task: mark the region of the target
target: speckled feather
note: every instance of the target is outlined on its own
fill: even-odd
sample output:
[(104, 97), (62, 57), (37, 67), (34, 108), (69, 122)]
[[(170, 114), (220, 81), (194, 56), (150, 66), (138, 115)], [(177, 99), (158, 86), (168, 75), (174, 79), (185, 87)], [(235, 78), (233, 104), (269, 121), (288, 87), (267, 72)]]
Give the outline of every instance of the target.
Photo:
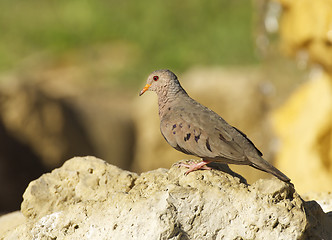
[[(156, 92), (158, 96), (159, 111), (160, 119), (160, 129), (162, 134), (168, 143), (174, 148), (184, 153), (197, 156), (207, 161), (213, 161), (232, 164), (250, 165), (251, 166), (274, 175), (285, 182), (290, 182), (289, 178), (262, 158), (262, 154), (248, 138), (244, 133), (228, 124), (226, 121), (213, 111), (202, 105), (191, 98), (181, 86), (175, 74), (168, 70), (157, 70), (148, 77), (147, 84), (148, 88), (140, 93), (142, 94), (147, 90), (151, 90)], [(157, 80), (152, 79), (157, 77)]]

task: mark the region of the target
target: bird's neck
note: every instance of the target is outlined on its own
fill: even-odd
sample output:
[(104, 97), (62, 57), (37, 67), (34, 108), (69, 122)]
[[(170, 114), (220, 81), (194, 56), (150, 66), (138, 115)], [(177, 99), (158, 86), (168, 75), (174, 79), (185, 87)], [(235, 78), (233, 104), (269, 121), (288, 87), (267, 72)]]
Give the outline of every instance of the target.
[(160, 91), (158, 95), (159, 114), (161, 118), (167, 111), (168, 113), (173, 104), (176, 104), (176, 101), (179, 101), (179, 99), (183, 99), (183, 97), (188, 97), (188, 96), (184, 89), (182, 88), (183, 87), (172, 90), (174, 89), (167, 90), (169, 91), (164, 90)]

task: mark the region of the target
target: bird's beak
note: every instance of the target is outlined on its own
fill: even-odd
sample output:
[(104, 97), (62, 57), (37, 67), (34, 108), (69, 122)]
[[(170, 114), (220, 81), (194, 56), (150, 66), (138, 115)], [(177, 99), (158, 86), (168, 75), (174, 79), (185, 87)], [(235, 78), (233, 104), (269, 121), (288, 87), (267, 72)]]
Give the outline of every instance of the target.
[(146, 84), (144, 88), (143, 88), (139, 94), (140, 97), (144, 92), (146, 92), (148, 90), (151, 85), (152, 84)]

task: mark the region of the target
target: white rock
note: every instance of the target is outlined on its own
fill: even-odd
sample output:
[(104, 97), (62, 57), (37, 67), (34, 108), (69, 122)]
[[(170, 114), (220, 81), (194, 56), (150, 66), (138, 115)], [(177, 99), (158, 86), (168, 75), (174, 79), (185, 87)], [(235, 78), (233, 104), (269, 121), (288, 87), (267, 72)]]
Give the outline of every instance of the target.
[(331, 228), (328, 227), (332, 222), (315, 201), (304, 202), (291, 186), (276, 179), (258, 181), (249, 186), (236, 177), (218, 170), (204, 171), (196, 171), (185, 176), (186, 169), (173, 166), (170, 170), (159, 169), (138, 175), (118, 168), (93, 157), (69, 159), (62, 167), (42, 176), (38, 179), (30, 183), (25, 193), (21, 211), (26, 217), (26, 221), (6, 231), (0, 239), (77, 239), (239, 239), (328, 239), (332, 233)]

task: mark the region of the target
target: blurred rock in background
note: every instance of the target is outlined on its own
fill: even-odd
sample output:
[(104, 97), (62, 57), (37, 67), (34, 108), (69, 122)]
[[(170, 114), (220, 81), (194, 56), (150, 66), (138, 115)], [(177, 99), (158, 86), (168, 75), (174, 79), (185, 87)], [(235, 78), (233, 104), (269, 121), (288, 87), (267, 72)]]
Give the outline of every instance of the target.
[(304, 193), (308, 191), (330, 191), (332, 188), (332, 95), (332, 82), (329, 76), (325, 74), (314, 78), (300, 87), (284, 105), (275, 111), (274, 116), (274, 121), (275, 129), (281, 141), (280, 151), (277, 152), (276, 159), (277, 166), (281, 168), (287, 168), (295, 184), (300, 192)]
[(24, 79), (16, 83), (10, 82), (10, 86), (2, 87), (1, 92), (2, 99), (1, 104), (1, 118), (6, 128), (11, 135), (32, 149), (39, 157), (39, 158), (48, 169), (52, 169), (61, 165), (65, 159), (74, 154), (82, 153), (83, 154), (94, 153), (93, 146), (88, 138), (86, 130), (78, 113), (72, 104), (43, 90), (41, 85), (35, 82)]
[(280, 30), (281, 40), (281, 47), (286, 53), (296, 58), (302, 64), (308, 61), (309, 63), (318, 64), (331, 74), (332, 74), (332, 7), (332, 2), (328, 0), (318, 0), (314, 1), (306, 0), (296, 0), (292, 1), (286, 0), (279, 0), (283, 7)]
[(285, 103), (285, 104), (276, 110), (274, 116), (275, 129), (281, 141), (281, 146), (276, 156), (276, 163), (279, 168), (287, 168), (292, 179), (299, 192), (304, 193), (310, 191), (332, 191), (332, 2), (327, 0), (309, 1), (281, 1), (283, 8), (283, 12), (281, 20), (281, 45), (283, 50), (288, 54), (296, 59), (300, 67), (310, 66), (311, 70), (307, 82), (301, 85)]
[[(74, 77), (67, 81), (62, 81), (59, 68), (56, 74), (34, 69), (25, 73), (3, 76), (0, 86), (0, 118), (1, 122), (0, 129), (1, 133), (0, 138), (1, 143), (0, 162), (1, 179), (0, 184), (0, 209), (8, 211), (17, 209), (22, 201), (22, 194), (28, 183), (42, 174), (62, 165), (69, 156), (82, 156), (87, 155), (102, 156), (111, 163), (128, 169), (131, 164), (134, 142), (134, 130), (131, 116), (130, 103), (124, 94), (114, 93), (99, 88), (97, 84), (92, 87), (77, 83)], [(66, 71), (64, 75), (71, 75), (71, 71)]]
[(4, 212), (17, 210), (22, 201), (22, 195), (29, 182), (37, 178), (47, 170), (43, 165), (38, 157), (29, 146), (21, 142), (9, 133), (2, 121), (0, 119), (0, 190), (0, 216), (2, 212)]

